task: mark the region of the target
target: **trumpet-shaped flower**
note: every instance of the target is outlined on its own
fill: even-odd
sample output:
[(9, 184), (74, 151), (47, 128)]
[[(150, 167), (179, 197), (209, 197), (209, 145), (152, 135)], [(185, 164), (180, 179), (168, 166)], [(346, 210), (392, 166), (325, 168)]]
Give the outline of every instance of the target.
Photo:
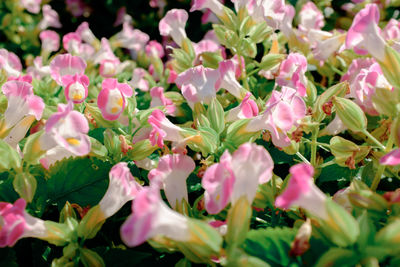
[(357, 54), (364, 55), (368, 53), (380, 61), (384, 61), (385, 57), (385, 42), (380, 33), (380, 28), (378, 27), (379, 17), (379, 7), (375, 4), (367, 4), (355, 17), (346, 37), (345, 48), (348, 49), (353, 49)]
[(50, 27), (59, 28), (63, 27), (62, 26), (59, 20), (59, 18), (58, 13), (54, 10), (52, 9), (50, 5), (44, 5), (42, 8), (43, 15), (43, 19), (39, 22), (38, 26), (40, 30), (44, 30)]
[(195, 164), (192, 158), (188, 156), (181, 154), (174, 154), (172, 155), (166, 155), (160, 158), (157, 168), (150, 171), (148, 175), (150, 181), (159, 185), (163, 188), (168, 201), (172, 208), (176, 208), (177, 203), (181, 203), (184, 198), (188, 203), (188, 195), (186, 181), (188, 177), (193, 171), (195, 168)]
[(220, 76), (218, 70), (214, 70), (210, 68), (205, 68), (201, 65), (189, 69), (182, 73), (177, 77), (176, 82), (177, 86), (181, 89), (183, 95), (188, 102), (188, 103), (192, 108), (196, 102), (201, 102), (208, 104), (215, 97), (218, 90), (216, 86), (217, 81)]
[(165, 55), (163, 46), (158, 42), (153, 40), (146, 45), (145, 49), (147, 56), (152, 57), (162, 58)]
[(79, 54), (80, 50), (80, 46), (82, 41), (79, 35), (78, 34), (74, 32), (71, 32), (63, 36), (63, 46), (65, 50), (69, 53), (74, 54)]
[(145, 45), (146, 45), (150, 38), (147, 34), (137, 29), (133, 29), (133, 28), (129, 22), (124, 22), (122, 31), (117, 34), (116, 36), (116, 40), (119, 46), (120, 46), (127, 49), (131, 49), (137, 52), (144, 49)]
[(133, 200), (142, 188), (136, 181), (132, 175), (128, 167), (126, 162), (120, 162), (112, 167), (109, 174), (109, 185), (107, 190), (105, 194), (99, 203), (100, 208), (102, 211), (105, 218), (108, 218), (115, 214), (117, 211), (121, 209), (124, 204), (131, 200)]
[(40, 7), (42, 0), (21, 0), (20, 2), (24, 8), (30, 12), (30, 13), (37, 14), (40, 12)]
[(395, 149), (385, 155), (380, 159), (380, 164), (385, 165), (393, 166), (398, 165), (400, 164), (400, 149)]
[(2, 69), (8, 74), (6, 75), (17, 77), (19, 76), (22, 69), (22, 66), (20, 61), (18, 57), (14, 53), (10, 52), (5, 49), (0, 49), (0, 69)]
[(87, 43), (92, 45), (98, 42), (99, 42), (89, 27), (89, 24), (86, 22), (82, 22), (78, 27), (76, 31), (76, 32), (83, 41)]
[(247, 92), (246, 95), (240, 104), (236, 107), (228, 111), (226, 118), (225, 118), (227, 122), (230, 122), (235, 121), (239, 119), (251, 118), (257, 116), (259, 111), (257, 105), (254, 100), (250, 99), (251, 95), (251, 93)]
[(143, 78), (146, 76), (147, 72), (142, 68), (135, 68), (133, 72), (132, 79), (131, 78), (130, 84), (133, 88), (137, 88), (141, 90), (142, 91), (148, 91), (149, 89), (149, 82), (145, 79)]
[(32, 76), (33, 78), (37, 79), (41, 79), (46, 76), (50, 76), (51, 72), (50, 66), (43, 66), (42, 59), (42, 58), (40, 55), (33, 60), (33, 66), (29, 66), (27, 69), (27, 74)]
[(305, 76), (305, 72), (307, 71), (307, 59), (302, 55), (298, 53), (291, 53), (281, 64), (279, 72), (279, 75), (276, 80), (277, 84), (281, 86), (288, 86), (296, 89), (300, 96), (305, 96), (306, 92), (307, 80)]
[(149, 124), (152, 126), (152, 130), (149, 136), (150, 141), (153, 146), (157, 144), (161, 149), (164, 145), (164, 140), (176, 142), (180, 143), (185, 140), (181, 133), (183, 129), (175, 125), (167, 119), (164, 113), (160, 110), (156, 109), (151, 114), (148, 119)]
[(3, 117), (0, 121), (0, 138), (2, 138), (13, 147), (17, 147), (18, 142), (25, 137), (26, 133), (35, 119), (40, 120), (45, 106), (43, 100), (39, 97), (34, 95), (32, 84), (25, 82), (16, 80), (12, 80), (5, 83), (2, 87), (2, 91), (8, 100), (8, 105)]
[(42, 48), (44, 51), (53, 52), (57, 51), (59, 49), (60, 43), (60, 38), (58, 34), (54, 31), (48, 30), (44, 31), (42, 31), (39, 36), (42, 43)]
[(224, 6), (220, 1), (216, 0), (194, 0), (191, 7), (190, 12), (203, 9), (210, 9), (216, 16), (220, 17), (224, 15)]
[(185, 10), (181, 9), (172, 9), (167, 12), (163, 19), (160, 20), (159, 25), (159, 31), (162, 36), (171, 36), (175, 43), (181, 46), (184, 39), (187, 38), (185, 27), (186, 23), (188, 19), (188, 14)]
[(167, 115), (174, 115), (176, 110), (176, 108), (174, 104), (171, 99), (166, 98), (163, 91), (165, 90), (161, 87), (154, 87), (150, 90), (150, 94), (152, 98), (150, 105), (150, 107), (154, 107), (161, 106), (165, 107)]
[(43, 239), (47, 237), (48, 233), (44, 221), (40, 219), (34, 217), (29, 214), (25, 211), (26, 205), (26, 201), (21, 198), (16, 200), (14, 204), (4, 202), (0, 202), (0, 247), (4, 247), (8, 246), (10, 247), (14, 246), (17, 241), (22, 238), (31, 237)]
[(303, 99), (297, 95), (294, 89), (287, 87), (283, 87), (281, 92), (274, 90), (270, 98), (267, 103), (267, 108), (264, 113), (252, 119), (246, 127), (246, 130), (250, 132), (256, 132), (263, 129), (268, 130), (271, 134), (273, 144), (278, 147), (285, 147), (290, 145), (290, 140), (286, 133), (294, 126), (298, 126), (299, 121), (306, 115), (306, 106)]
[(246, 196), (247, 200), (252, 203), (254, 199), (258, 185), (269, 181), (272, 176), (272, 172), (274, 164), (270, 155), (263, 147), (255, 144), (245, 143), (239, 147), (232, 156), (226, 151), (221, 158), (219, 163), (213, 165), (207, 169), (202, 179), (202, 185), (205, 190), (205, 203), (206, 209), (209, 213), (213, 214), (220, 213), (230, 201), (233, 204), (243, 196)]
[(86, 75), (82, 75), (76, 74), (74, 76), (68, 75), (63, 76), (62, 79), (63, 84), (66, 85), (65, 92), (65, 96), (67, 100), (67, 101), (71, 101), (75, 104), (81, 103), (86, 99), (88, 95), (88, 91), (89, 79)]
[(101, 44), (100, 48), (93, 56), (93, 61), (95, 64), (99, 64), (100, 63), (104, 60), (119, 60), (114, 54), (112, 50), (109, 42), (108, 39), (104, 38), (101, 39)]
[(299, 30), (305, 32), (306, 34), (309, 30), (314, 29), (321, 29), (324, 25), (324, 17), (322, 13), (313, 2), (310, 1), (303, 5), (299, 14)]
[(133, 95), (133, 91), (131, 87), (127, 84), (123, 83), (119, 83), (116, 79), (109, 78), (102, 81), (102, 89), (99, 94), (97, 101), (98, 106), (100, 109), (104, 118), (108, 120), (117, 120), (125, 108), (126, 104), (125, 97), (130, 97)]
[(161, 235), (176, 241), (188, 241), (190, 238), (190, 233), (188, 223), (188, 218), (172, 210), (164, 203), (160, 197), (159, 192), (157, 187), (147, 187), (140, 191), (133, 202), (132, 207), (132, 213), (124, 223), (121, 228), (121, 239), (129, 246), (136, 246), (141, 244), (148, 239)]
[(218, 70), (219, 72), (219, 77), (215, 85), (215, 89), (218, 91), (221, 87), (227, 90), (233, 95), (238, 98), (243, 98), (243, 93), (245, 90), (239, 83), (236, 79), (235, 73), (236, 69), (235, 63), (231, 60), (225, 60), (221, 62), (220, 62)]
[(63, 55), (58, 55), (51, 61), (50, 66), (51, 77), (60, 85), (66, 85), (62, 83), (62, 78), (66, 75), (70, 75), (72, 76), (76, 74), (81, 75), (83, 75), (87, 66), (85, 61), (81, 58), (78, 56), (73, 56), (69, 54), (61, 54)]
[(293, 206), (298, 206), (304, 209), (310, 213), (315, 216), (323, 219), (327, 218), (327, 211), (325, 205), (326, 199), (327, 199), (323, 192), (314, 184), (313, 179), (314, 170), (312, 166), (304, 163), (300, 163), (291, 167), (289, 170), (292, 176), (288, 183), (286, 188), (282, 194), (276, 198), (275, 204), (278, 208), (287, 209)]
[(45, 133), (38, 139), (38, 147), (46, 152), (45, 156), (40, 161), (45, 168), (47, 168), (57, 161), (69, 156), (82, 156), (86, 155), (90, 152), (91, 146), (90, 140), (87, 134), (89, 130), (88, 122), (84, 116), (84, 115), (77, 111), (73, 110), (73, 103), (69, 102), (67, 105), (63, 104), (58, 104), (58, 111), (51, 116), (47, 121), (45, 127)]

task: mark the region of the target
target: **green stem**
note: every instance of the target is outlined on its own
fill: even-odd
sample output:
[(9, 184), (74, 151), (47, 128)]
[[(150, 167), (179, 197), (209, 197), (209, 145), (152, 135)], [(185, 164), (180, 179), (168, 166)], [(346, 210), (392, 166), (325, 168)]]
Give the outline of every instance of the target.
[(241, 71), (241, 79), (243, 82), (244, 87), (249, 91), (250, 91), (250, 88), (247, 80), (247, 76), (245, 66), (243, 66), (242, 62), (241, 58), (242, 59), (240, 48), (237, 49), (237, 54), (239, 65), (239, 67)]
[(260, 68), (256, 67), (256, 68), (252, 70), (252, 71), (247, 74), (247, 76), (251, 76), (260, 71)]
[(296, 154), (304, 163), (311, 164), (300, 152), (296, 152)]
[(336, 163), (334, 160), (330, 160), (330, 161), (324, 163), (318, 166), (318, 168), (322, 168), (321, 169), (328, 166), (332, 165)]
[(370, 137), (370, 140), (374, 142), (381, 150), (386, 151), (386, 147), (381, 144), (383, 143), (381, 143), (373, 136), (366, 130), (365, 129), (361, 132), (364, 133), (369, 139)]
[(319, 132), (319, 127), (316, 127), (312, 132), (311, 149), (311, 160), (310, 158), (311, 163), (310, 163), (315, 169), (316, 165), (316, 160), (317, 146), (318, 144), (317, 139)]
[[(377, 188), (379, 184), (386, 167), (385, 165), (379, 165), (378, 169), (374, 177), (373, 181), (371, 185), (371, 190), (375, 191)], [(385, 154), (389, 152), (392, 148), (394, 143), (394, 131), (392, 131), (390, 135), (385, 149), (384, 150)]]

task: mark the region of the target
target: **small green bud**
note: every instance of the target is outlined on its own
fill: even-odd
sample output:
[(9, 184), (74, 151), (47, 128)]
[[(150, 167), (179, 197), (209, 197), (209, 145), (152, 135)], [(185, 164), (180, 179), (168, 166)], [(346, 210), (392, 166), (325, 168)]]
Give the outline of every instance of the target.
[(17, 173), (15, 177), (14, 176), (13, 184), (14, 190), (24, 199), (28, 202), (32, 201), (36, 191), (37, 186), (37, 182), (34, 176), (29, 173)]
[(337, 97), (333, 97), (332, 102), (336, 110), (337, 114), (347, 128), (354, 132), (360, 132), (366, 130), (367, 124), (367, 119), (364, 112), (362, 110), (357, 104), (350, 100), (345, 98)]

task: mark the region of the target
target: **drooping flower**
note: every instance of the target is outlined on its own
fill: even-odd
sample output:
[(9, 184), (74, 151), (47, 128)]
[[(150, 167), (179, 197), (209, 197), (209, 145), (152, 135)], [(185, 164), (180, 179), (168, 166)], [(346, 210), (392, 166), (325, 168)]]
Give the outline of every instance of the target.
[(188, 19), (188, 14), (185, 10), (181, 9), (172, 9), (167, 12), (163, 19), (160, 20), (159, 25), (159, 31), (162, 36), (171, 36), (175, 43), (181, 46), (184, 39), (187, 38), (185, 27), (186, 23)]
[(19, 76), (21, 71), (22, 71), (22, 65), (17, 55), (16, 55), (12, 52), (10, 52), (5, 49), (0, 49), (0, 69), (2, 69), (8, 74), (6, 75), (17, 77)]
[(7, 108), (3, 116), (0, 120), (0, 138), (9, 143), (12, 147), (16, 148), (20, 140), (24, 138), (28, 130), (35, 119), (40, 121), (45, 106), (43, 100), (39, 97), (34, 95), (32, 84), (22, 81), (12, 80), (5, 83), (2, 87), (2, 91), (7, 98), (8, 102)]
[(132, 207), (132, 213), (124, 223), (121, 228), (121, 239), (129, 246), (136, 246), (141, 244), (148, 239), (161, 235), (176, 241), (188, 241), (190, 238), (190, 233), (188, 223), (188, 218), (170, 209), (161, 199), (157, 187), (147, 187), (140, 191), (133, 202)]
[(272, 158), (264, 147), (249, 143), (244, 143), (238, 149), (232, 156), (226, 151), (221, 158), (219, 163), (213, 165), (207, 169), (202, 179), (202, 185), (205, 190), (205, 203), (206, 209), (209, 213), (214, 214), (219, 213), (230, 202), (233, 204), (242, 197), (245, 196), (250, 204), (253, 202), (258, 185), (268, 182), (272, 176), (273, 164)]
[(379, 7), (375, 4), (367, 4), (355, 17), (346, 37), (345, 48), (348, 49), (353, 49), (358, 54), (362, 55), (371, 54), (375, 58), (380, 61), (385, 61), (385, 42), (380, 33), (380, 29), (378, 25), (380, 15), (379, 14)]
[(182, 199), (188, 202), (188, 196), (186, 180), (190, 174), (195, 168), (195, 164), (192, 158), (188, 156), (181, 154), (173, 154), (171, 155), (166, 155), (160, 158), (157, 168), (150, 171), (148, 175), (149, 180), (153, 183), (159, 184), (163, 188), (168, 201), (172, 208), (176, 208), (177, 204), (181, 203)]
[(156, 109), (151, 114), (148, 119), (149, 124), (152, 126), (152, 130), (149, 136), (150, 141), (153, 146), (158, 145), (161, 149), (164, 145), (164, 140), (176, 142), (180, 143), (184, 141), (184, 137), (182, 135), (183, 129), (177, 126), (167, 119), (164, 113), (160, 110)]
[(44, 156), (40, 161), (42, 165), (46, 168), (58, 161), (66, 157), (75, 156), (82, 156), (86, 155), (90, 152), (91, 146), (90, 140), (87, 134), (89, 130), (88, 122), (84, 116), (84, 115), (77, 111), (73, 110), (73, 103), (69, 102), (68, 104), (58, 104), (58, 111), (53, 114), (47, 121), (45, 127), (45, 132), (38, 140), (37, 147), (46, 152)]
[(50, 5), (44, 5), (42, 8), (43, 15), (43, 19), (39, 22), (38, 26), (40, 30), (44, 30), (50, 27), (59, 28), (63, 27), (62, 26), (59, 20), (59, 18), (58, 13), (54, 10), (52, 9)]
[(307, 80), (305, 76), (305, 72), (307, 71), (307, 60), (302, 54), (296, 53), (290, 53), (286, 59), (282, 61), (279, 72), (279, 75), (276, 80), (277, 84), (281, 86), (288, 86), (297, 89), (300, 96), (305, 96), (306, 92)]
[(133, 200), (142, 188), (132, 175), (128, 167), (126, 162), (120, 162), (112, 167), (109, 174), (109, 185), (107, 190), (105, 194), (99, 203), (100, 208), (102, 211), (105, 218), (108, 218), (115, 214), (117, 211), (121, 209), (124, 204), (131, 200)]
[(74, 76), (70, 75), (66, 75), (62, 77), (62, 82), (65, 86), (66, 84), (65, 92), (65, 96), (67, 100), (67, 101), (71, 101), (75, 104), (81, 103), (86, 99), (88, 95), (88, 91), (89, 79), (86, 75), (75, 74)]
[(95, 45), (94, 44), (99, 42), (99, 41), (93, 33), (89, 27), (89, 26), (88, 22), (82, 22), (78, 27), (76, 30), (76, 32), (83, 41), (91, 45)]
[(42, 44), (42, 48), (44, 51), (53, 52), (57, 51), (59, 49), (60, 43), (60, 38), (58, 34), (54, 31), (48, 30), (44, 31), (42, 31), (39, 36), (41, 40)]
[(313, 215), (320, 218), (324, 219), (328, 217), (327, 211), (325, 205), (327, 198), (321, 190), (314, 184), (313, 179), (314, 170), (312, 166), (304, 163), (300, 163), (291, 167), (289, 171), (292, 176), (288, 183), (286, 188), (281, 195), (276, 198), (275, 205), (279, 208), (288, 209), (294, 206), (298, 206), (304, 209), (309, 212)]
[(254, 100), (250, 99), (252, 93), (248, 92), (247, 91), (246, 95), (242, 101), (238, 106), (234, 108), (229, 110), (226, 116), (225, 121), (230, 122), (235, 121), (239, 119), (251, 118), (257, 116), (259, 111), (257, 105)]
[(38, 14), (40, 11), (40, 7), (42, 0), (21, 0), (21, 3), (23, 7), (31, 13), (36, 14)]
[(131, 87), (127, 84), (123, 83), (118, 83), (117, 79), (110, 78), (103, 80), (102, 89), (99, 94), (97, 101), (98, 106), (101, 111), (104, 118), (108, 120), (117, 120), (125, 108), (126, 104), (125, 97), (130, 97), (133, 95), (133, 91)]
[(165, 90), (161, 87), (154, 87), (150, 90), (150, 94), (152, 98), (150, 105), (151, 109), (153, 107), (161, 106), (165, 107), (167, 115), (174, 115), (176, 110), (176, 108), (174, 104), (171, 99), (166, 98), (163, 91)]
[(193, 107), (195, 103), (200, 102), (207, 104), (215, 97), (218, 90), (216, 88), (216, 84), (219, 77), (219, 71), (210, 68), (206, 68), (201, 65), (189, 69), (182, 73), (177, 77), (176, 82), (177, 86), (181, 89), (183, 95), (187, 101), (190, 106)]
[(87, 66), (85, 61), (81, 58), (78, 56), (73, 56), (69, 54), (60, 54), (62, 55), (57, 55), (51, 62), (50, 64), (51, 76), (59, 85), (63, 85), (62, 80), (63, 76), (67, 75), (71, 75), (72, 76), (76, 74), (81, 75), (83, 75)]
[(32, 237), (36, 238), (45, 239), (48, 235), (47, 228), (46, 230), (45, 222), (40, 219), (34, 217), (25, 211), (26, 206), (26, 202), (22, 197), (13, 204), (5, 202), (0, 202), (0, 247), (4, 247), (8, 246), (10, 247), (14, 246), (16, 242), (20, 239), (28, 237)]
[(298, 126), (299, 122), (306, 114), (306, 106), (303, 99), (297, 95), (294, 89), (287, 87), (282, 87), (281, 92), (274, 90), (270, 98), (266, 104), (267, 108), (265, 112), (252, 119), (246, 127), (247, 132), (256, 132), (263, 129), (269, 131), (271, 135), (273, 144), (278, 147), (285, 147), (290, 145), (290, 139), (287, 134), (292, 128)]

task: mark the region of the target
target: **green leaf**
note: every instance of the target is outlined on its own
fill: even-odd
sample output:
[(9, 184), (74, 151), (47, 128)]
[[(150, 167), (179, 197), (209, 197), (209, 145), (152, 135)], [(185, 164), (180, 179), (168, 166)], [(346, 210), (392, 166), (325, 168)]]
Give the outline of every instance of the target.
[(3, 173), (1, 174), (0, 175), (0, 201), (2, 201), (12, 203), (16, 201), (19, 197), (18, 193), (16, 193), (13, 187), (13, 183), (12, 185), (13, 180), (12, 179), (8, 179), (9, 175), (9, 173)]
[(291, 243), (294, 239), (296, 234), (296, 229), (286, 228), (271, 228), (256, 230), (252, 230), (248, 233), (247, 238), (243, 246), (244, 250), (250, 255), (255, 256), (262, 259), (268, 263), (273, 266), (287, 266), (294, 260), (288, 257)]
[(19, 155), (16, 150), (12, 148), (9, 144), (4, 141), (0, 139), (0, 153), (1, 157), (0, 164), (0, 172), (5, 171), (7, 171), (13, 168), (17, 169), (21, 168), (21, 159)]
[(355, 266), (359, 261), (357, 253), (353, 251), (345, 249), (339, 248), (332, 248), (326, 252), (319, 260), (316, 265), (318, 267), (331, 267), (338, 266), (336, 267), (349, 266)]
[(52, 203), (57, 203), (59, 209), (62, 209), (66, 202), (76, 203), (82, 206), (90, 205), (92, 206), (98, 203), (104, 195), (108, 185), (108, 174), (112, 166), (109, 163), (101, 161), (95, 158), (70, 158), (57, 163), (49, 170), (49, 178), (47, 185), (49, 198)]
[(341, 167), (337, 164), (333, 164), (322, 169), (320, 176), (318, 178), (318, 183), (321, 183), (331, 181), (337, 181), (341, 179), (345, 179), (345, 180), (349, 181), (357, 174), (358, 170), (359, 169), (350, 169), (346, 167)]
[(207, 116), (211, 124), (211, 126), (218, 134), (222, 133), (225, 127), (224, 118), (224, 111), (222, 106), (219, 101), (215, 98), (213, 98), (207, 110)]

